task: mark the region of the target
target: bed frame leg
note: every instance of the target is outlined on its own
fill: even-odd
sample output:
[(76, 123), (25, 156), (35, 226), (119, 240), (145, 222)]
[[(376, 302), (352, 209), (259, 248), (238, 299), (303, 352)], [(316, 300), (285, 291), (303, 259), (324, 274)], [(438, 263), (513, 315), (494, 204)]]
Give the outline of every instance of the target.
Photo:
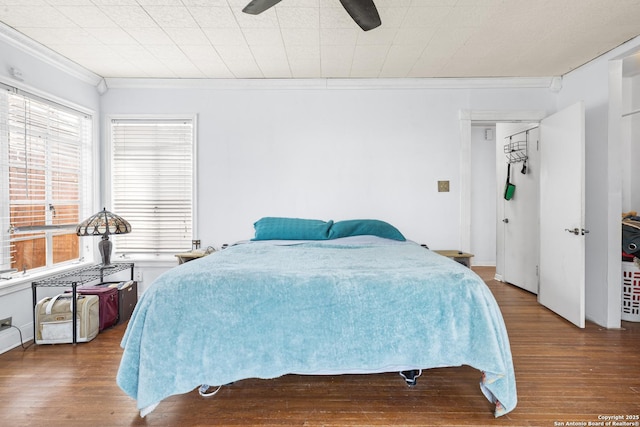
[(405, 381), (409, 387), (414, 387), (417, 383), (417, 378), (421, 376), (422, 375), (422, 371), (421, 369), (419, 370), (413, 370), (403, 371), (399, 372), (399, 374)]

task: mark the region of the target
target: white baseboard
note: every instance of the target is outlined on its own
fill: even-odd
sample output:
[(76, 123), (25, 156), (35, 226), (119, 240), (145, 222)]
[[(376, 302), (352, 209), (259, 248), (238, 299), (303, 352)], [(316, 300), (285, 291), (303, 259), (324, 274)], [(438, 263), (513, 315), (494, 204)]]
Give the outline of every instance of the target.
[(496, 267), (496, 266), (495, 262), (473, 262), (473, 260), (471, 265), (475, 267), (475, 266), (480, 267)]

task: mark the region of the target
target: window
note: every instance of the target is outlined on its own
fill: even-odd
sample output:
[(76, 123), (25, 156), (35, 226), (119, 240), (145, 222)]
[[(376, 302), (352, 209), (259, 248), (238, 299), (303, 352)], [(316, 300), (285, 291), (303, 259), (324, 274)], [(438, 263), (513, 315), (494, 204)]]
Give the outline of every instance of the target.
[(80, 258), (79, 241), (74, 229), (90, 206), (87, 188), (92, 188), (91, 161), (92, 135), (92, 116), (0, 84), (0, 271), (15, 270), (22, 271), (50, 267)]
[(132, 232), (118, 237), (114, 241), (116, 254), (173, 254), (191, 247), (194, 211), (193, 206), (194, 171), (193, 162), (194, 140), (194, 118), (188, 119), (113, 119), (110, 124), (111, 144), (111, 189), (112, 211), (124, 218), (131, 224)]

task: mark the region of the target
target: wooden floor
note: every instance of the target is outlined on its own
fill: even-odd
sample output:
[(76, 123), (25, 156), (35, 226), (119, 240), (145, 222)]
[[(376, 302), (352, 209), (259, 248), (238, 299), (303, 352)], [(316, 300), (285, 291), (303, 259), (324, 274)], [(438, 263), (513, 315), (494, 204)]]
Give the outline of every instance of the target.
[(4, 426), (246, 426), (250, 425), (293, 426), (452, 426), (456, 425), (527, 426), (607, 425), (604, 417), (621, 416), (616, 425), (640, 425), (640, 323), (623, 322), (622, 330), (608, 330), (589, 323), (585, 330), (580, 330), (537, 304), (535, 296), (512, 286), (493, 281), (494, 268), (475, 268), (486, 281), (500, 304), (510, 337), (519, 398), (515, 411), (497, 419), (493, 417), (491, 404), (484, 398), (479, 388), (480, 372), (468, 367), (434, 369), (425, 372), (415, 388), (408, 388), (397, 374), (322, 376), (309, 377), (289, 375), (275, 380), (244, 380), (223, 388), (219, 394), (210, 398), (201, 398), (196, 391), (166, 399), (145, 419), (140, 418), (133, 401), (116, 386), (115, 379), (121, 353), (119, 342), (124, 330), (123, 325), (103, 332), (93, 341), (85, 344), (32, 346), (24, 350), (19, 347), (0, 356), (0, 424)]

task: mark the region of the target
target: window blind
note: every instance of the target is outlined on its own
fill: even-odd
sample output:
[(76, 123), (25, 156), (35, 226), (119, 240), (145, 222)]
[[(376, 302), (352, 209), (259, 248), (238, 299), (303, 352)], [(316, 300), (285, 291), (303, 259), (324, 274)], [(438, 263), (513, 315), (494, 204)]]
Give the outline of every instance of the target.
[(0, 174), (1, 178), (0, 195), (2, 206), (0, 213), (0, 270), (16, 269), (21, 271), (50, 266), (79, 258), (79, 242), (74, 229), (80, 219), (92, 177), (90, 167), (92, 128), (92, 118), (83, 113), (12, 88), (3, 87), (0, 96)]
[(193, 120), (151, 119), (113, 119), (111, 123), (112, 160), (111, 167), (111, 188), (113, 212), (123, 217), (131, 224), (132, 232), (114, 239), (115, 253), (163, 254), (191, 248), (193, 215), (193, 149), (194, 143)]

